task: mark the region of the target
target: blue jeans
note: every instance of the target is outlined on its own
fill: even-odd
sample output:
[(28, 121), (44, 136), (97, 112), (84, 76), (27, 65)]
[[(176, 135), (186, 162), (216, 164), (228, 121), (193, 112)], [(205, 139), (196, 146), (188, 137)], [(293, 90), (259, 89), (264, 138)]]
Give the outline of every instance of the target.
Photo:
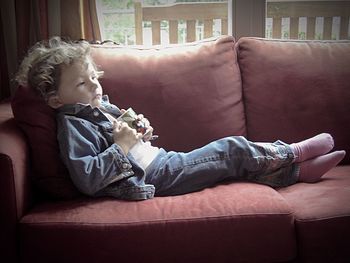
[(257, 143), (251, 142), (243, 137), (237, 136), (224, 138), (210, 143), (203, 147), (187, 153), (177, 152), (167, 152), (163, 149), (152, 163), (147, 167), (145, 183), (154, 185), (156, 190), (155, 195), (160, 196), (183, 194), (203, 189), (214, 185), (225, 180), (246, 181), (264, 184), (274, 187), (284, 187), (293, 184), (297, 181), (299, 172), (299, 165), (294, 163), (295, 157), (290, 146), (280, 141), (273, 143)]

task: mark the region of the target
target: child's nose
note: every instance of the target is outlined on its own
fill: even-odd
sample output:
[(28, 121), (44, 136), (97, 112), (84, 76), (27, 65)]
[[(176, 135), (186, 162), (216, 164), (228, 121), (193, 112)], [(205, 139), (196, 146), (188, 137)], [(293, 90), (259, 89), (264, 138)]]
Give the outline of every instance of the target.
[(96, 83), (92, 81), (90, 81), (90, 86), (92, 90), (94, 90), (98, 88), (98, 87), (97, 83)]

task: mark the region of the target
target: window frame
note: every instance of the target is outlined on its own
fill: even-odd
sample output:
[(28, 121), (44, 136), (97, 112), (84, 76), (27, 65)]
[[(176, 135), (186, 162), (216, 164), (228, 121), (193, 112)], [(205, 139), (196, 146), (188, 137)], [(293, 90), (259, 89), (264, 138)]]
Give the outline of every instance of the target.
[(251, 36), (258, 37), (265, 37), (265, 32), (266, 10), (266, 0), (232, 0), (232, 7), (228, 9), (232, 12), (231, 18), (232, 24), (228, 27), (232, 29), (232, 34), (237, 40), (241, 37), (247, 37)]

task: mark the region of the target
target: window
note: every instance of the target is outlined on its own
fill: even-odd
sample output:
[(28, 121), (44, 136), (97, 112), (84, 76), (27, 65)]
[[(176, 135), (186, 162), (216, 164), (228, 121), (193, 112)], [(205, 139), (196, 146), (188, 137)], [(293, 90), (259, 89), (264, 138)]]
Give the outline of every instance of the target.
[(96, 0), (97, 13), (100, 26), (101, 36), (102, 40), (112, 40), (118, 43), (127, 45), (142, 44), (148, 45), (157, 44), (180, 43), (189, 42), (202, 39), (207, 37), (216, 36), (223, 34), (228, 34), (228, 18), (229, 16), (228, 1), (224, 0), (194, 0), (190, 1), (182, 0), (145, 0), (141, 1), (123, 0)]
[(265, 37), (270, 38), (295, 39), (325, 39), (330, 40), (349, 39), (349, 31), (350, 1), (318, 0), (319, 1), (311, 0), (306, 1), (298, 0), (267, 0), (266, 7), (266, 24)]
[(293, 39), (350, 39), (350, 33), (350, 0), (236, 0), (125, 0), (96, 0), (97, 10), (102, 40), (111, 40), (126, 45), (143, 44), (147, 45), (190, 42), (212, 36), (217, 36), (223, 34), (233, 34), (236, 39), (243, 36), (253, 36), (270, 38)]

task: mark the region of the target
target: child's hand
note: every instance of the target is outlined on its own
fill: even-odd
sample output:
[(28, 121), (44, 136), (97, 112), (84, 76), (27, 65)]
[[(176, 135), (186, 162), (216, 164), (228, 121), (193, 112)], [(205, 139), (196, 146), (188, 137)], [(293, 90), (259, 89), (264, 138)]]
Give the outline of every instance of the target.
[(136, 117), (138, 117), (138, 120), (142, 122), (146, 130), (143, 136), (143, 140), (145, 141), (149, 141), (152, 137), (153, 133), (153, 128), (150, 124), (149, 120), (146, 118), (145, 118), (143, 114), (140, 114)]
[(122, 149), (124, 153), (124, 154), (128, 154), (129, 150), (141, 139), (143, 135), (141, 133), (137, 133), (135, 129), (130, 128), (125, 122), (116, 121), (114, 122), (113, 131), (113, 135), (114, 143), (118, 144)]

